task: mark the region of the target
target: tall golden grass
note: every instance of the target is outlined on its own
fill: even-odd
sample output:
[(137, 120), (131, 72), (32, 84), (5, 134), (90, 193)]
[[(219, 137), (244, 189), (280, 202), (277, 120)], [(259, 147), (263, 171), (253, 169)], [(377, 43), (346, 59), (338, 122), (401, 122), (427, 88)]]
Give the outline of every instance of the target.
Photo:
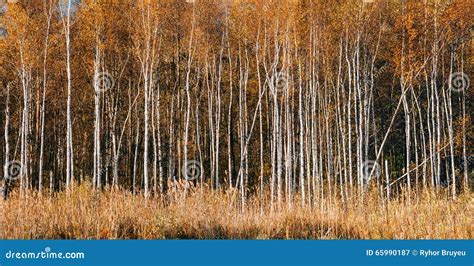
[(359, 196), (354, 200), (344, 202), (336, 198), (325, 200), (324, 206), (320, 199), (312, 206), (301, 207), (299, 200), (294, 200), (291, 207), (285, 201), (279, 210), (270, 211), (269, 203), (260, 204), (258, 195), (249, 199), (243, 211), (240, 206), (239, 194), (232, 192), (215, 192), (205, 189), (185, 193), (174, 191), (166, 198), (146, 198), (121, 190), (107, 190), (100, 192), (92, 190), (90, 184), (82, 184), (72, 191), (40, 196), (34, 192), (25, 193), (21, 196), (15, 190), (7, 201), (0, 200), (1, 215), (0, 239), (473, 239), (473, 215), (474, 205), (472, 192), (464, 193), (454, 200), (446, 196), (441, 192), (429, 192), (417, 196), (411, 195), (409, 202), (406, 195), (385, 202), (376, 192), (368, 192), (362, 201)]

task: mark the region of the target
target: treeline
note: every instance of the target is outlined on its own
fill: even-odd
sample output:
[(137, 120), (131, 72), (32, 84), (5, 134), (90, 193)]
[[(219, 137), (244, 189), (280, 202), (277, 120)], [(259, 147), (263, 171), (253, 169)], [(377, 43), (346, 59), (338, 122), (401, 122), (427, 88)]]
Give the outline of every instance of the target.
[(2, 138), (0, 156), (5, 165), (4, 176), (9, 181), (16, 179), (22, 192), (27, 188), (61, 190), (74, 188), (74, 183), (90, 180), (97, 189), (107, 186), (119, 186), (147, 196), (164, 194), (173, 181), (184, 179), (216, 189), (238, 189), (243, 206), (249, 195), (269, 196), (269, 201), (277, 207), (298, 197), (303, 205), (312, 204), (316, 198), (348, 198), (375, 185), (386, 197), (399, 190), (414, 191), (447, 187), (453, 197), (468, 188), (473, 144), (473, 95), (469, 77), (473, 76), (472, 62), (473, 6), (469, 0), (344, 1), (300, 0), (296, 1), (219, 1), (215, 0), (113, 1), (74, 1), (27, 0), (9, 5), (0, 19), (6, 30), (5, 36), (0, 39), (1, 117)]

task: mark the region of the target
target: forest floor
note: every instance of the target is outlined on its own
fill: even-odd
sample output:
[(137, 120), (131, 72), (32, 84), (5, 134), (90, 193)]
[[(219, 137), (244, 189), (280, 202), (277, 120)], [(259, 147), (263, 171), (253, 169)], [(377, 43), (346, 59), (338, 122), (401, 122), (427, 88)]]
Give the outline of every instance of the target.
[(464, 193), (453, 200), (441, 192), (427, 192), (417, 196), (392, 198), (388, 203), (374, 191), (365, 194), (364, 198), (345, 202), (338, 198), (317, 200), (313, 206), (301, 207), (301, 202), (294, 198), (291, 208), (286, 201), (270, 211), (268, 199), (260, 200), (258, 196), (247, 198), (245, 209), (242, 213), (240, 195), (235, 191), (224, 193), (198, 189), (194, 192), (170, 192), (167, 200), (137, 196), (123, 190), (107, 190), (97, 193), (87, 183), (77, 187), (71, 192), (39, 195), (31, 191), (21, 196), (15, 190), (7, 201), (0, 200), (1, 218), (0, 239), (474, 239), (474, 201), (472, 192)]

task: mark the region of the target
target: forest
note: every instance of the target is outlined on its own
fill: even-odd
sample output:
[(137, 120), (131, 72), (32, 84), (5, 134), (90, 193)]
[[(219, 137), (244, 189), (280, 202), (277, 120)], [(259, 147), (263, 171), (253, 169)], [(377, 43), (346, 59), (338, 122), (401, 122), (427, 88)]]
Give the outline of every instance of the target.
[(473, 74), (474, 4), (469, 0), (66, 0), (10, 0), (0, 4), (0, 138), (0, 160), (4, 166), (0, 207), (4, 213), (0, 238), (32, 239), (53, 238), (188, 238), (211, 239), (222, 238), (281, 239), (348, 238), (378, 239), (473, 238), (474, 138), (474, 94), (470, 80)]

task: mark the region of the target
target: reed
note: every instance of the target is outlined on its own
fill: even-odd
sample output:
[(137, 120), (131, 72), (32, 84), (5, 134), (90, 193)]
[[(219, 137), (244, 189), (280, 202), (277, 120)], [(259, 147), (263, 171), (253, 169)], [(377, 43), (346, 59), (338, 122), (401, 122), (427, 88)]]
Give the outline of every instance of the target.
[(0, 232), (0, 239), (470, 239), (474, 238), (473, 217), (474, 204), (472, 192), (464, 193), (453, 201), (442, 191), (435, 193), (426, 193), (406, 200), (406, 195), (393, 198), (388, 202), (380, 197), (375, 190), (367, 193), (363, 200), (357, 199), (344, 202), (337, 198), (333, 198), (329, 206), (329, 199), (317, 200), (312, 205), (303, 208), (297, 199), (293, 199), (291, 207), (287, 202), (271, 213), (268, 201), (261, 205), (258, 196), (250, 197), (244, 211), (239, 206), (239, 195), (233, 191), (225, 193), (212, 191), (205, 188), (186, 191), (186, 195), (181, 191), (171, 191), (166, 198), (145, 198), (141, 195), (133, 195), (127, 191), (115, 189), (107, 189), (101, 192), (94, 191), (89, 184), (82, 184), (70, 192), (61, 192), (50, 196), (46, 193), (41, 196), (32, 191), (21, 196), (15, 190), (7, 201), (0, 201), (0, 207), (3, 211)]

